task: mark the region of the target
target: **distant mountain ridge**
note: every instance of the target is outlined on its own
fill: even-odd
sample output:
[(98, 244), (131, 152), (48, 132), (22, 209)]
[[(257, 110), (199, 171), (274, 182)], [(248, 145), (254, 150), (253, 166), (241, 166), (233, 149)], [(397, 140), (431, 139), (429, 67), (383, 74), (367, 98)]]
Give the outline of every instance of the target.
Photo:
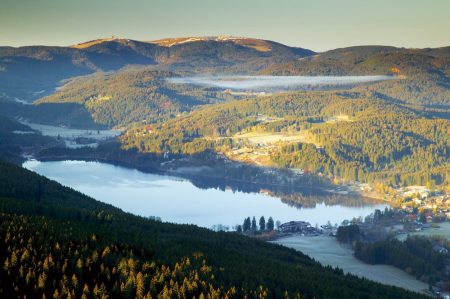
[[(224, 35), (222, 36), (198, 37), (168, 38), (150, 41), (148, 43), (156, 44), (161, 46), (170, 47), (177, 46), (181, 44), (206, 41), (227, 42), (232, 42), (238, 45), (254, 49), (261, 52), (270, 52), (274, 44), (282, 45), (282, 44), (271, 41), (253, 38), (230, 36)], [(296, 48), (301, 51), (305, 51), (305, 49), (301, 48)], [(295, 47), (290, 47), (293, 49)]]
[(121, 38), (109, 38), (95, 40), (68, 47), (41, 46), (13, 47), (0, 47), (0, 93), (13, 98), (17, 97), (22, 99), (31, 100), (35, 98), (34, 93), (44, 90), (44, 95), (51, 93), (61, 80), (92, 73), (98, 71), (110, 71), (117, 70), (127, 65), (154, 65), (171, 70), (181, 68), (193, 71), (200, 69), (211, 68), (223, 70), (229, 68), (247, 73), (258, 71), (271, 65), (281, 63), (314, 54), (314, 52), (306, 49), (291, 47), (274, 42), (254, 39), (206, 39), (180, 43), (169, 46), (165, 46), (163, 42), (144, 42)]
[[(261, 52), (268, 52), (272, 50), (271, 45), (276, 42), (271, 41), (253, 38), (223, 35), (221, 36), (193, 36), (187, 37), (167, 38), (149, 41), (145, 41), (146, 43), (153, 44), (163, 47), (171, 47), (189, 43), (209, 41), (222, 42), (232, 42), (238, 45), (254, 49)], [(127, 43), (131, 41), (130, 39), (124, 38), (113, 37), (107, 38), (102, 38), (80, 43), (75, 45), (69, 46), (72, 48), (83, 49), (106, 42), (110, 42)]]
[(419, 69), (430, 73), (450, 69), (450, 47), (417, 49), (399, 48), (388, 46), (356, 46), (352, 47), (342, 48), (332, 50), (291, 61), (287, 63), (274, 66), (275, 67), (267, 69), (262, 73), (276, 75), (361, 75), (378, 74), (391, 71), (392, 68), (398, 68), (401, 73), (411, 76)]
[(170, 38), (151, 41), (137, 41), (132, 39), (111, 37), (93, 40), (67, 47), (36, 46), (18, 47), (0, 47), (0, 97), (30, 102), (53, 93), (63, 80), (98, 72), (117, 71), (128, 65), (143, 65), (159, 70), (192, 75), (202, 74), (303, 75), (313, 76), (322, 75), (381, 75), (392, 74), (404, 79), (390, 82), (383, 82), (366, 88), (383, 98), (427, 105), (450, 105), (450, 47), (418, 49), (410, 49), (385, 46), (358, 46), (331, 50), (319, 54), (307, 49), (287, 46), (273, 41), (251, 38), (227, 36), (215, 36), (213, 37), (190, 37)]
[(293, 75), (309, 76), (314, 75), (336, 76), (355, 75), (369, 75), (390, 74), (402, 79), (382, 82), (358, 88), (374, 93), (379, 98), (429, 106), (450, 107), (450, 47), (417, 49), (410, 49), (381, 46), (357, 46), (332, 50), (272, 66), (260, 72), (264, 75), (280, 75), (284, 76)]

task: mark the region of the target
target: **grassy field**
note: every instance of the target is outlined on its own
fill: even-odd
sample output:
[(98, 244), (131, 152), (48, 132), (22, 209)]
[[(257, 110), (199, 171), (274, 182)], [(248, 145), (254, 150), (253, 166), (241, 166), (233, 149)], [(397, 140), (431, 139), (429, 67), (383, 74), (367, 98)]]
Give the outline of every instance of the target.
[(366, 264), (355, 258), (351, 249), (343, 246), (337, 242), (335, 238), (327, 236), (308, 237), (302, 236), (292, 236), (274, 241), (277, 243), (300, 251), (308, 255), (323, 264), (341, 268), (347, 273), (351, 273), (362, 277), (385, 284), (392, 285), (418, 292), (422, 292), (428, 289), (428, 285), (418, 280), (397, 268), (386, 265), (372, 265)]
[[(247, 163), (251, 163), (262, 166), (274, 166), (270, 157), (271, 150), (272, 151), (282, 143), (304, 143), (313, 144), (319, 148), (322, 146), (317, 140), (316, 136), (307, 129), (296, 131), (280, 132), (256, 131), (250, 131), (247, 129), (237, 133), (232, 138), (236, 141), (244, 141), (245, 145), (227, 152), (226, 155), (229, 159)], [(315, 126), (321, 126), (332, 123), (343, 122), (349, 122), (354, 121), (347, 115), (336, 115), (314, 125)], [(270, 122), (281, 121), (281, 118), (265, 116), (263, 115), (258, 118), (261, 122)], [(215, 137), (213, 138), (205, 138), (208, 139), (219, 139), (223, 137)]]
[[(244, 139), (248, 141), (250, 145), (257, 146), (270, 146), (275, 144), (279, 142), (288, 142), (286, 143), (295, 142), (308, 143), (316, 145), (317, 147), (321, 146), (317, 142), (313, 134), (308, 131), (310, 130), (302, 130), (297, 132), (242, 132), (238, 133), (233, 136), (234, 139)], [(341, 122), (350, 122), (352, 121), (348, 115), (338, 115), (329, 118), (325, 121), (315, 125), (318, 126), (332, 123)]]
[(103, 140), (119, 136), (123, 132), (120, 130), (100, 130), (80, 129), (76, 129), (47, 125), (32, 123), (24, 121), (20, 122), (30, 127), (35, 130), (39, 131), (42, 135), (47, 136), (66, 138), (79, 138), (77, 137), (89, 138), (97, 140)]
[(325, 123), (329, 123), (344, 122), (351, 122), (353, 121), (350, 117), (349, 115), (339, 115), (331, 117), (325, 121)]
[[(444, 222), (437, 225), (440, 227), (432, 228), (427, 228), (421, 231), (415, 232), (410, 233), (410, 235), (426, 236), (427, 237), (435, 236), (444, 237), (448, 239), (450, 242), (450, 222)], [(402, 240), (406, 239), (407, 235), (408, 234), (403, 234), (398, 236), (398, 240)]]
[(295, 142), (310, 143), (314, 143), (314, 138), (306, 129), (297, 133), (289, 133), (267, 132), (258, 132), (240, 133), (236, 134), (233, 138), (238, 139), (246, 139), (252, 145), (269, 146), (277, 143), (278, 142)]

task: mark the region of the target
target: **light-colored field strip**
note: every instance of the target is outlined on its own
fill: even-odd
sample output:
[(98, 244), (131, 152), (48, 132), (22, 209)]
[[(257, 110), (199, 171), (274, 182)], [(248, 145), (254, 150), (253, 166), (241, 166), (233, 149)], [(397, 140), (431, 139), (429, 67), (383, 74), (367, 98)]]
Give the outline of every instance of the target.
[(421, 292), (428, 289), (428, 285), (418, 280), (399, 269), (392, 266), (384, 265), (370, 265), (364, 263), (353, 256), (352, 250), (339, 244), (335, 238), (327, 236), (319, 236), (315, 237), (303, 236), (293, 236), (274, 241), (277, 243), (294, 249), (304, 253), (318, 261), (324, 265), (328, 265), (341, 268), (344, 272), (349, 273), (385, 284), (392, 285), (418, 292)]

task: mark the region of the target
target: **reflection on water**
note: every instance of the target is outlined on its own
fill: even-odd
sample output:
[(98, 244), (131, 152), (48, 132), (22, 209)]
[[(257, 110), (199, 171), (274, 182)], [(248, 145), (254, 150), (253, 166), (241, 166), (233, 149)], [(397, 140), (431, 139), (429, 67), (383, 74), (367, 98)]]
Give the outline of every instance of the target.
[[(340, 197), (326, 196), (316, 196), (293, 195), (289, 196), (301, 196), (301, 200), (310, 208), (297, 208), (298, 205), (289, 205), (282, 202), (274, 192), (275, 197), (260, 193), (247, 193), (240, 191), (234, 191), (230, 188), (215, 188), (203, 189), (195, 186), (188, 180), (165, 175), (144, 173), (139, 171), (97, 162), (72, 161), (40, 162), (32, 160), (24, 163), (24, 167), (86, 194), (96, 199), (113, 205), (125, 211), (144, 216), (159, 216), (164, 221), (195, 224), (208, 228), (216, 224), (220, 224), (232, 226), (241, 223), (246, 216), (265, 216), (266, 220), (270, 216), (282, 222), (293, 220), (303, 220), (314, 224), (324, 224), (328, 221), (340, 224), (343, 220), (370, 214), (377, 208), (384, 209), (385, 205), (369, 203), (365, 203), (360, 199)], [(344, 201), (353, 203), (349, 206), (341, 205)], [(288, 195), (281, 196), (286, 200)]]

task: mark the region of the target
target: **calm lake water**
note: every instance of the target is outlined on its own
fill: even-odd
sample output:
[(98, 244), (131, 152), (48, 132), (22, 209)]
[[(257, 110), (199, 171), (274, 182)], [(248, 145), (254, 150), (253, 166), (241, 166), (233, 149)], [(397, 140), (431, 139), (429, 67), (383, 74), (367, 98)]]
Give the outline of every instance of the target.
[(380, 204), (365, 204), (349, 207), (338, 205), (326, 205), (320, 202), (313, 208), (298, 208), (287, 205), (278, 198), (258, 193), (234, 192), (230, 190), (223, 191), (216, 189), (199, 189), (187, 180), (164, 175), (145, 173), (135, 170), (97, 162), (73, 161), (43, 162), (32, 160), (23, 163), (24, 168), (29, 169), (90, 196), (100, 201), (111, 204), (125, 211), (142, 216), (158, 216), (164, 221), (179, 223), (188, 223), (210, 228), (214, 225), (220, 224), (232, 227), (237, 224), (241, 224), (247, 216), (264, 216), (266, 220), (270, 216), (282, 222), (293, 220), (301, 220), (310, 222), (311, 224), (340, 223), (344, 220), (360, 216), (365, 217), (377, 209), (384, 209), (386, 205)]

